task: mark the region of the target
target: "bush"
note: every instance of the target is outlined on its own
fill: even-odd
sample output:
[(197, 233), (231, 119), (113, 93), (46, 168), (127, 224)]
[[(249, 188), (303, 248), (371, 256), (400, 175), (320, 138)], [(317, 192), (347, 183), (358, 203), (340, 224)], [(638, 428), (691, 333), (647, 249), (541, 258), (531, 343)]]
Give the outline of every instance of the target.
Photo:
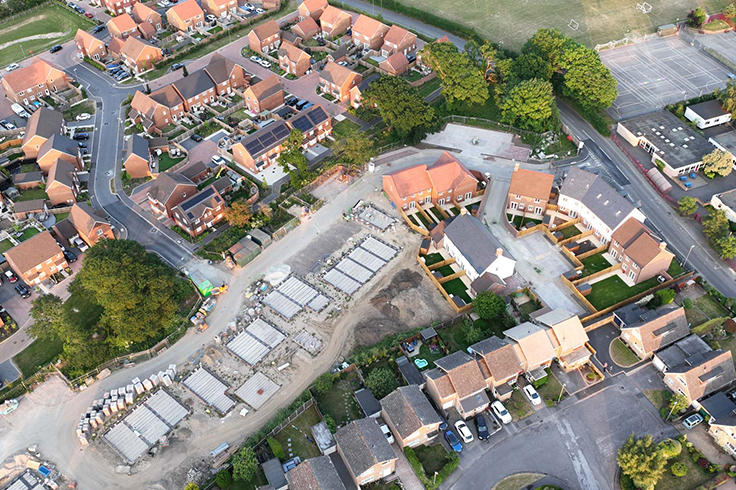
[(693, 303), (692, 299), (688, 298), (685, 298), (683, 301), (683, 305), (682, 305), (686, 311), (687, 310), (691, 309), (693, 307)]
[(267, 444), (268, 444), (274, 456), (282, 461), (286, 459), (286, 455), (285, 454), (281, 443), (273, 437), (269, 437), (267, 440)]
[(231, 474), (229, 470), (223, 469), (218, 472), (216, 476), (216, 481), (217, 485), (220, 489), (225, 490), (230, 487), (233, 483), (233, 479)]
[(322, 417), (331, 433), (333, 434), (335, 433), (337, 429), (337, 425), (333, 417), (328, 414), (327, 414)]
[(629, 476), (625, 474), (621, 474), (620, 481), (621, 490), (638, 490)]
[(404, 447), (404, 452), (415, 473), (424, 486), (428, 490), (433, 490), (438, 487), (452, 472), (459, 465), (459, 458), (455, 452), (447, 453), (445, 460), (445, 465), (437, 474), (436, 479), (433, 474), (432, 477), (428, 477), (422, 464), (416, 455), (415, 451), (410, 447)]
[(682, 477), (686, 475), (687, 473), (687, 466), (682, 462), (677, 462), (673, 464), (672, 465), (670, 469), (672, 474), (677, 477)]
[(678, 441), (671, 439), (666, 439), (659, 444), (661, 450), (663, 455), (669, 459), (673, 458), (677, 456), (681, 453), (682, 449), (682, 445)]
[(334, 377), (331, 372), (326, 372), (319, 376), (314, 382), (312, 387), (316, 394), (324, 394), (328, 392), (332, 388), (334, 381)]

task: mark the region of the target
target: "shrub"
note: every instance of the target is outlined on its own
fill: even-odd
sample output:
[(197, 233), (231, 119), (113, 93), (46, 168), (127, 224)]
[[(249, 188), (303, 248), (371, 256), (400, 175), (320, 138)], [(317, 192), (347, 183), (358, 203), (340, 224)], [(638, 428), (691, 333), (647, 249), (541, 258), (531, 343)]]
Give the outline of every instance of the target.
[(659, 444), (662, 453), (666, 458), (670, 459), (677, 456), (681, 453), (682, 449), (682, 445), (678, 441), (671, 439), (666, 439)]
[(321, 375), (315, 380), (312, 389), (318, 394), (324, 394), (328, 392), (332, 388), (334, 381), (334, 376), (330, 372), (326, 372)]
[(272, 437), (267, 438), (267, 444), (268, 444), (274, 456), (282, 461), (286, 459), (286, 457), (282, 446), (280, 442)]
[(677, 477), (682, 477), (686, 475), (687, 473), (687, 466), (682, 462), (677, 462), (672, 465), (670, 469), (672, 474)]
[(233, 483), (233, 479), (231, 474), (228, 469), (223, 469), (218, 472), (216, 476), (216, 480), (217, 486), (224, 490), (230, 487)]
[(337, 428), (336, 422), (335, 422), (334, 418), (327, 414), (326, 413), (323, 418), (328, 428), (333, 435), (336, 432)]
[[(684, 298), (682, 307), (683, 306), (685, 310), (688, 310), (692, 308), (693, 307), (693, 303), (692, 299), (688, 298)], [(736, 327), (736, 322), (734, 322), (734, 326)]]
[(428, 477), (422, 464), (416, 455), (415, 451), (410, 447), (404, 447), (404, 452), (415, 473), (424, 486), (428, 490), (433, 490), (439, 486), (455, 469), (459, 463), (459, 458), (455, 452), (448, 453), (445, 458), (445, 464), (436, 476)]
[(629, 476), (625, 474), (621, 474), (620, 480), (621, 490), (638, 490)]
[(697, 461), (698, 466), (700, 466), (704, 471), (708, 471), (709, 467), (710, 467), (710, 463), (706, 458), (702, 457), (702, 454), (698, 454), (699, 458)]

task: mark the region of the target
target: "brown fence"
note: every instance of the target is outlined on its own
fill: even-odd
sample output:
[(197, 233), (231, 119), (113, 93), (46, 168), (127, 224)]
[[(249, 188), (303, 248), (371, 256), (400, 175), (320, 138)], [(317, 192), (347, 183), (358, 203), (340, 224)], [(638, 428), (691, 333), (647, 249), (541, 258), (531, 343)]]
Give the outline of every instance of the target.
[(598, 311), (577, 288), (572, 282), (562, 275), (561, 274), (561, 279), (563, 284), (568, 287), (575, 297), (590, 311), (594, 313)]
[(417, 260), (421, 267), (425, 272), (430, 279), (435, 285), (438, 289), (443, 295), (456, 313), (463, 313), (468, 311), (472, 309), (473, 305), (471, 304), (467, 304), (461, 307), (458, 307), (438, 280), (434, 276), (429, 269), (426, 264), (422, 261), (421, 256), (417, 255)]
[(587, 332), (613, 322), (613, 315), (607, 317), (599, 319), (596, 321), (588, 325), (584, 326), (584, 330)]
[(436, 74), (433, 70), (430, 74), (420, 79), (410, 83), (411, 87), (418, 87), (436, 78)]
[(622, 264), (618, 263), (607, 268), (592, 274), (580, 278), (575, 280), (571, 281), (572, 284), (576, 286), (579, 284), (589, 282), (594, 279), (614, 271), (620, 268)]
[(13, 139), (5, 141), (1, 143), (0, 144), (0, 151), (3, 151), (12, 147), (17, 147), (19, 148), (22, 144), (22, 138), (17, 138), (19, 139)]
[(420, 227), (416, 225), (410, 220), (408, 216), (400, 207), (396, 207), (396, 208), (404, 219), (405, 221), (412, 230), (424, 236), (429, 236), (429, 231), (424, 228)]

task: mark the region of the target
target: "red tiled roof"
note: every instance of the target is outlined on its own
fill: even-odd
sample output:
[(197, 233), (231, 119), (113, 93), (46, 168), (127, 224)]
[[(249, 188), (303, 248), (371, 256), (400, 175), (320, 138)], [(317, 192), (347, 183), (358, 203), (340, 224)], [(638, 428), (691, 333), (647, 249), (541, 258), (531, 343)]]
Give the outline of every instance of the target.
[(510, 194), (519, 195), (526, 197), (548, 201), (549, 200), (554, 180), (554, 175), (520, 168), (515, 170), (512, 176), (509, 191)]

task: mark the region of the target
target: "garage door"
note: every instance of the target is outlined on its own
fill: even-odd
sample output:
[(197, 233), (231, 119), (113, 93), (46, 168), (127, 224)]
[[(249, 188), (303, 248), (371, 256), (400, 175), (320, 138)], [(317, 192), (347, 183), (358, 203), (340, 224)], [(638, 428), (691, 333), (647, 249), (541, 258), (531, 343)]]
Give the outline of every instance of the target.
[(665, 368), (665, 366), (663, 362), (656, 356), (654, 356), (653, 361), (653, 363), (654, 367), (660, 371), (664, 372)]

